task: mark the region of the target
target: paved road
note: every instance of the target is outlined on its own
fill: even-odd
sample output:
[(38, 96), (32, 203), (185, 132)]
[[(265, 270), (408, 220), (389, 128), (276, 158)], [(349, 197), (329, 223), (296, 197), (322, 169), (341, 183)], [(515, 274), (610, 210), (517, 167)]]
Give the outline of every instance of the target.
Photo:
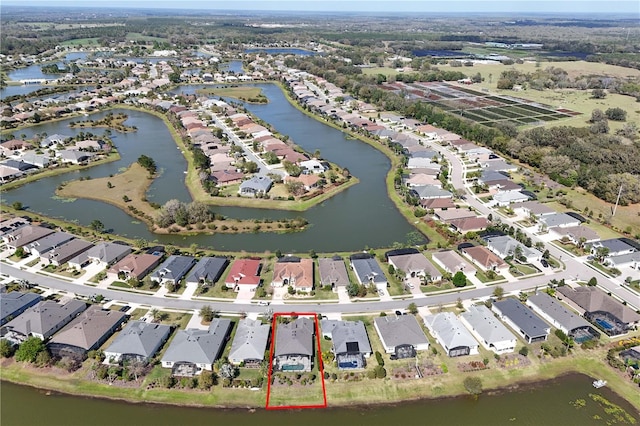
[[(241, 304), (225, 302), (200, 301), (169, 298), (160, 298), (156, 296), (106, 289), (99, 289), (90, 286), (76, 284), (52, 277), (29, 272), (6, 264), (1, 264), (2, 272), (17, 279), (25, 279), (44, 287), (89, 297), (93, 295), (100, 294), (109, 299), (141, 304), (146, 305), (188, 310), (199, 309), (206, 305), (222, 312), (232, 312), (263, 313), (267, 308), (255, 304)], [(490, 297), (494, 290), (492, 286), (481, 288), (404, 300), (359, 302), (340, 304), (336, 303), (320, 304), (316, 303), (272, 304), (268, 307), (275, 312), (289, 312), (293, 311), (302, 312), (331, 313), (362, 313), (387, 311), (406, 308), (408, 304), (413, 302), (418, 306), (434, 306), (455, 303), (458, 298), (466, 299), (476, 299)], [(538, 276), (502, 285), (506, 291), (516, 293), (523, 290), (546, 287), (549, 280), (548, 276)], [(569, 273), (563, 272), (557, 275), (558, 279), (569, 279)]]

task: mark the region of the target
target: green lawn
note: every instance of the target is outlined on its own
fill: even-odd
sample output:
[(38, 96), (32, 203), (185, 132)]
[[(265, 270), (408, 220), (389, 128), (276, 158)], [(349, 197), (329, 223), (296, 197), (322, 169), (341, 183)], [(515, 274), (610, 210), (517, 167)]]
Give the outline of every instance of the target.
[(62, 47), (63, 46), (95, 46), (99, 45), (99, 40), (98, 36), (93, 38), (84, 38), (67, 40), (60, 43)]

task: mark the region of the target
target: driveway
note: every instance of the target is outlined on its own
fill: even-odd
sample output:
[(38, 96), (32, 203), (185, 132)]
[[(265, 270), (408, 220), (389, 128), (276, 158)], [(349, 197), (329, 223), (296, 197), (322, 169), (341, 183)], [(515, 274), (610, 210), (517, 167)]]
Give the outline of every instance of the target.
[(255, 294), (255, 291), (251, 291), (250, 289), (242, 288), (240, 288), (234, 301), (234, 303), (249, 304), (250, 304)]

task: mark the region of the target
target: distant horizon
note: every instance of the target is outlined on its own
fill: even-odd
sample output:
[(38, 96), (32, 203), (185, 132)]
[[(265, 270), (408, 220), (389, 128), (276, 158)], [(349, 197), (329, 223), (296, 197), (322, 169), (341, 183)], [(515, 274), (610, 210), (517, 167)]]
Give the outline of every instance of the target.
[(192, 0), (184, 0), (180, 2), (164, 0), (140, 0), (133, 2), (125, 0), (94, 0), (89, 4), (79, 4), (77, 0), (2, 0), (2, 7), (36, 7), (90, 9), (101, 9), (202, 10), (228, 12), (319, 12), (378, 13), (382, 12), (398, 14), (408, 13), (495, 14), (513, 14), (524, 13), (528, 14), (587, 15), (601, 14), (608, 15), (635, 15), (640, 21), (640, 2), (624, 0), (602, 1), (567, 0), (561, 1), (543, 0), (539, 1), (519, 0), (504, 1), (500, 0), (450, 0), (446, 2), (416, 1), (401, 0), (396, 2), (359, 0), (335, 1), (307, 0), (294, 1), (252, 0), (239, 0), (232, 2)]

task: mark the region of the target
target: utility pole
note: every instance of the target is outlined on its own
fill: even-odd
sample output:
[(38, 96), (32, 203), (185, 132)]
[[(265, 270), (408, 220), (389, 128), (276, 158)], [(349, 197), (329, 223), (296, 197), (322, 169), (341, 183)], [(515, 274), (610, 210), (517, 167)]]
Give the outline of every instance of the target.
[(612, 217), (614, 217), (618, 206), (621, 195), (623, 184), (621, 184), (618, 193), (616, 202), (612, 212)]

